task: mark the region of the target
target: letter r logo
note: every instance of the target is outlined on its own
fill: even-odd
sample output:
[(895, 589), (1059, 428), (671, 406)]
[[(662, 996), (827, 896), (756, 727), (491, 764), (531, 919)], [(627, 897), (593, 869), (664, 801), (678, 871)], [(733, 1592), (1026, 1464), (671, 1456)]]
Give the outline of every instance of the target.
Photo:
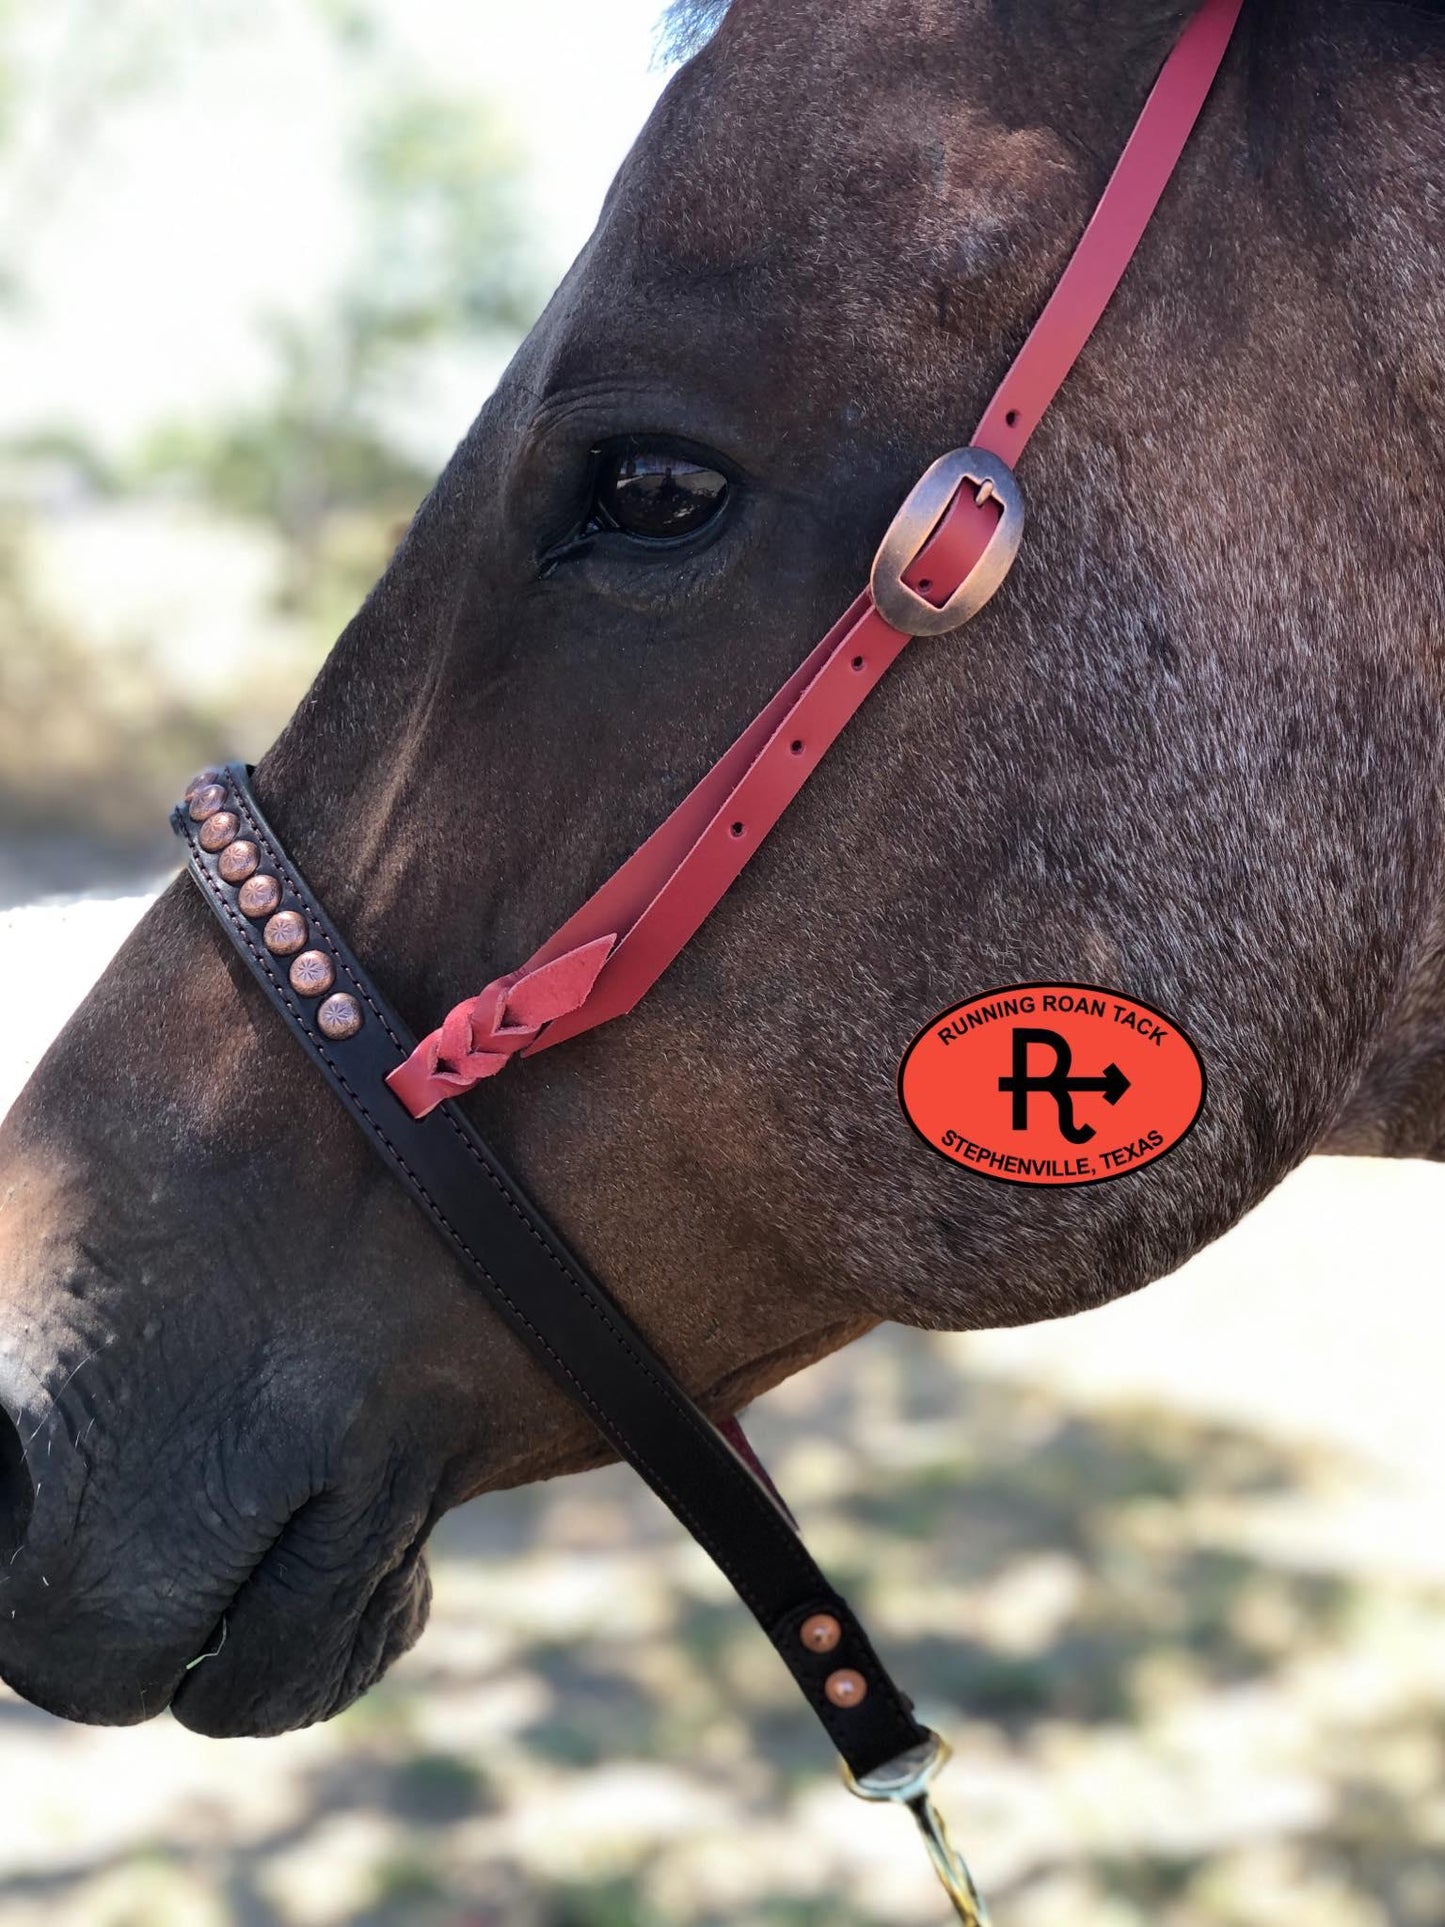
[[(1131, 1086), (1118, 1065), (1111, 1062), (1100, 1077), (1071, 1077), (1072, 1049), (1066, 1038), (1050, 1028), (1014, 1027), (1012, 1034), (1011, 1076), (999, 1078), (999, 1090), (1012, 1095), (1012, 1129), (1019, 1132), (1028, 1130), (1030, 1097), (1035, 1094), (1050, 1096), (1057, 1106), (1060, 1132), (1070, 1143), (1084, 1144), (1096, 1135), (1094, 1126), (1075, 1123), (1073, 1100), (1075, 1091), (1098, 1091), (1112, 1107)], [(1029, 1073), (1029, 1050), (1038, 1045), (1053, 1052), (1052, 1066), (1042, 1073)]]

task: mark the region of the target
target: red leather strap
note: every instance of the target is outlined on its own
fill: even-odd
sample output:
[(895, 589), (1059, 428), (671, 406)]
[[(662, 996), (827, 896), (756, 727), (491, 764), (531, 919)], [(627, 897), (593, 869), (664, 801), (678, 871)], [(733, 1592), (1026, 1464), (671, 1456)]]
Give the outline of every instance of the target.
[[(406, 1108), (417, 1117), (504, 1067), (514, 1054), (532, 1055), (630, 1009), (676, 957), (732, 884), (857, 709), (910, 639), (882, 619), (867, 591), (856, 600), (731, 747), (655, 832), (520, 969), (457, 1006), (387, 1081)], [(1231, 38), (1243, 0), (1203, 0), (1163, 67), (1088, 226), (1027, 340), (984, 411), (972, 443), (1013, 465), (1084, 347), (1135, 251), (1204, 104)], [(941, 606), (981, 557), (998, 520), (998, 507), (966, 489), (957, 494), (902, 579)]]

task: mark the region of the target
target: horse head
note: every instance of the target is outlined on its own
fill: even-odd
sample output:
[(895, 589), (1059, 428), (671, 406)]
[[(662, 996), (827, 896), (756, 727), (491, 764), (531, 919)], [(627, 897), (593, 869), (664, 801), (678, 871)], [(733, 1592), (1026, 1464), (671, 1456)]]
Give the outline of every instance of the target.
[[(1438, 124), (1445, 60), (1438, 14), (1332, 3), (1250, 9), (1207, 112), (1114, 304), (1020, 468), (1031, 520), (1008, 584), (969, 626), (909, 648), (711, 920), (634, 1013), (480, 1083), (466, 1106), (707, 1409), (721, 1414), (883, 1319), (953, 1329), (1057, 1317), (1135, 1289), (1182, 1262), (1321, 1146), (1433, 1154), (1441, 1144), (1441, 493), (1436, 483), (1445, 305), (1425, 210), (1440, 190)], [(1034, 0), (937, 8), (915, 0), (738, 0), (666, 91), (611, 191), (599, 224), (255, 778), (270, 817), (391, 1000), (424, 1030), (482, 981), (509, 973), (653, 829), (855, 594), (898, 503), (939, 452), (961, 444), (1073, 248), (1184, 8)], [(425, 1536), (441, 1512), (474, 1494), (597, 1462), (599, 1437), (496, 1322), (285, 1040), (188, 884), (158, 901), (46, 1057), (0, 1134), (0, 1670), (23, 1694), (67, 1716), (124, 1723), (162, 1709), (206, 1733), (269, 1733), (329, 1715), (367, 1687), (425, 1620)], [(1209, 1069), (1210, 1102), (1186, 1143), (1118, 1184), (1046, 1190), (980, 1183), (918, 1144), (894, 1097), (898, 1058), (927, 1016), (988, 986), (1043, 979), (1117, 984), (1186, 1021)]]

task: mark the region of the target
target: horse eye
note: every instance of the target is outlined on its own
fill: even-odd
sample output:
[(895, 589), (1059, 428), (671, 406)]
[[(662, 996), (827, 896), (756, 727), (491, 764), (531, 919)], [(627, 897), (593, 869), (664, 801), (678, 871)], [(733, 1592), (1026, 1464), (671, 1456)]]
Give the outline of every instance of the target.
[(683, 537), (701, 529), (719, 513), (728, 495), (728, 480), (721, 472), (682, 455), (664, 450), (627, 450), (604, 456), (595, 485), (594, 513), (597, 524), (646, 541)]

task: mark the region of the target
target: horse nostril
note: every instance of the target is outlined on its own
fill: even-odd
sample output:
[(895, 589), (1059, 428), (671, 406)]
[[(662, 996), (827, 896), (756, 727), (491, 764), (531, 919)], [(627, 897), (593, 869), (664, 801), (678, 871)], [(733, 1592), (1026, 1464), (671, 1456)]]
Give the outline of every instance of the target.
[(0, 1406), (0, 1553), (7, 1557), (20, 1547), (29, 1528), (35, 1496), (34, 1486), (26, 1463), (24, 1444), (15, 1420)]

